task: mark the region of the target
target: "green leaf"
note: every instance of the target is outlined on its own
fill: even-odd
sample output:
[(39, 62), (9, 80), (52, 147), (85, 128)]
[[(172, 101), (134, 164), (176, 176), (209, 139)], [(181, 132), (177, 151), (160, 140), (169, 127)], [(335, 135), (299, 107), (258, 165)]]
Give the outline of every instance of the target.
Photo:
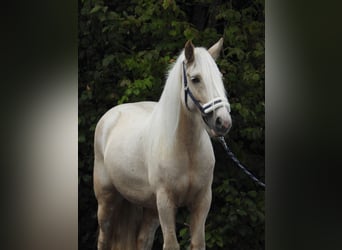
[(110, 27), (108, 26), (104, 26), (106, 27), (102, 28), (102, 33), (107, 32), (105, 31), (109, 30)]
[(105, 67), (107, 67), (114, 59), (114, 55), (109, 55), (105, 57), (102, 61), (102, 65)]
[(174, 0), (163, 0), (163, 1), (162, 5), (165, 10), (169, 8), (171, 6), (175, 7), (174, 6), (175, 4)]
[(103, 8), (103, 6), (99, 5), (96, 4), (94, 8), (93, 7), (89, 13), (92, 14), (97, 12)]
[(138, 96), (140, 94), (140, 90), (138, 89), (134, 89), (133, 92), (134, 95)]
[(207, 242), (210, 238), (211, 240), (211, 236), (212, 237), (210, 232), (206, 232), (205, 235), (205, 239)]
[(78, 139), (79, 143), (84, 143), (86, 141), (85, 136), (84, 134), (79, 134)]
[(185, 29), (183, 33), (187, 40), (192, 40), (198, 35), (198, 31), (196, 29), (189, 27)]
[(254, 190), (250, 191), (249, 190), (248, 194), (250, 197), (255, 198), (257, 196), (257, 192)]
[(188, 228), (182, 228), (179, 233), (180, 237), (184, 238), (186, 235), (188, 231)]
[(236, 212), (241, 216), (246, 216), (247, 214), (244, 210), (240, 209), (236, 209), (238, 210)]
[(257, 216), (253, 214), (250, 214), (249, 216), (252, 221), (252, 222), (256, 222), (257, 220)]

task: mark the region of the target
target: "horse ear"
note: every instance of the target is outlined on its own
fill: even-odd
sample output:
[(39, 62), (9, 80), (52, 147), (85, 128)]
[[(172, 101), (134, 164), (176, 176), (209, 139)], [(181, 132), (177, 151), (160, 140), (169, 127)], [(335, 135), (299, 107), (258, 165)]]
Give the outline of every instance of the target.
[(194, 60), (194, 47), (191, 41), (190, 40), (186, 42), (185, 47), (185, 57), (187, 61), (188, 64), (192, 63)]
[(208, 49), (208, 51), (214, 59), (215, 60), (219, 57), (221, 49), (222, 49), (223, 43), (223, 38), (220, 38), (218, 42), (214, 44), (211, 48)]

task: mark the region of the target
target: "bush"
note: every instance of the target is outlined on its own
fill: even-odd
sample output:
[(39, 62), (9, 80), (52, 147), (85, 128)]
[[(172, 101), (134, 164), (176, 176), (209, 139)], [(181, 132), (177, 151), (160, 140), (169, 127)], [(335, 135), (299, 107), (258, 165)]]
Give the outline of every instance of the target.
[[(224, 82), (232, 108), (233, 127), (228, 136), (228, 143), (239, 159), (251, 168), (252, 172), (264, 179), (264, 1), (254, 0), (211, 1), (207, 0), (188, 1), (160, 0), (105, 1), (101, 0), (80, 0), (79, 5), (79, 245), (80, 249), (96, 249), (97, 228), (96, 213), (97, 206), (92, 187), (93, 149), (93, 139), (95, 126), (100, 117), (110, 108), (120, 103), (144, 100), (158, 100), (161, 93), (169, 65), (173, 62), (188, 39), (192, 39), (195, 45), (208, 47), (224, 36), (224, 49), (217, 63), (224, 76)], [(264, 190), (258, 187), (228, 159), (220, 145), (213, 141), (216, 157), (215, 173), (213, 187), (213, 200), (206, 226), (207, 249), (264, 249)], [(184, 223), (187, 219), (187, 210), (180, 210), (177, 219), (178, 234), (182, 249), (189, 244), (189, 236), (188, 227)], [(156, 236), (154, 249), (161, 249), (162, 236), (159, 230)]]

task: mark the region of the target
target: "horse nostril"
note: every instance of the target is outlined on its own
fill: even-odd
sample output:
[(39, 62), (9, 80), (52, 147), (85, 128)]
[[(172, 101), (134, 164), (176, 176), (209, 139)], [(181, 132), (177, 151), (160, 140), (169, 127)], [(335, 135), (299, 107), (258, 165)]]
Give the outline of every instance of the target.
[(226, 121), (220, 117), (217, 117), (215, 121), (215, 127), (218, 132), (225, 133), (229, 130), (230, 126), (229, 122), (227, 121)]
[(218, 116), (215, 122), (215, 126), (218, 128), (222, 128), (222, 119), (219, 117)]

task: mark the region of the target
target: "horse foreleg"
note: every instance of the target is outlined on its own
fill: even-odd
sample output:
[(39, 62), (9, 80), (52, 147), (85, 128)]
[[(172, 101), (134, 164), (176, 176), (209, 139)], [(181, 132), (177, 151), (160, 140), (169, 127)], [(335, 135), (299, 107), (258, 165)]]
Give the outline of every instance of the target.
[(211, 195), (211, 190), (210, 188), (205, 192), (204, 196), (199, 195), (199, 197), (192, 205), (190, 209), (191, 211), (190, 220), (191, 242), (191, 250), (204, 250), (206, 249), (205, 242), (205, 222), (210, 208), (212, 193)]
[(165, 189), (162, 189), (157, 192), (157, 205), (160, 223), (162, 230), (164, 242), (163, 246), (163, 250), (179, 250), (180, 248), (178, 243), (177, 240), (175, 229), (175, 217), (176, 207), (169, 194)]
[(152, 209), (150, 209), (144, 208), (143, 215), (143, 220), (142, 220), (140, 229), (137, 241), (137, 249), (140, 250), (151, 250), (153, 244), (155, 232), (159, 225), (159, 223), (158, 212)]

